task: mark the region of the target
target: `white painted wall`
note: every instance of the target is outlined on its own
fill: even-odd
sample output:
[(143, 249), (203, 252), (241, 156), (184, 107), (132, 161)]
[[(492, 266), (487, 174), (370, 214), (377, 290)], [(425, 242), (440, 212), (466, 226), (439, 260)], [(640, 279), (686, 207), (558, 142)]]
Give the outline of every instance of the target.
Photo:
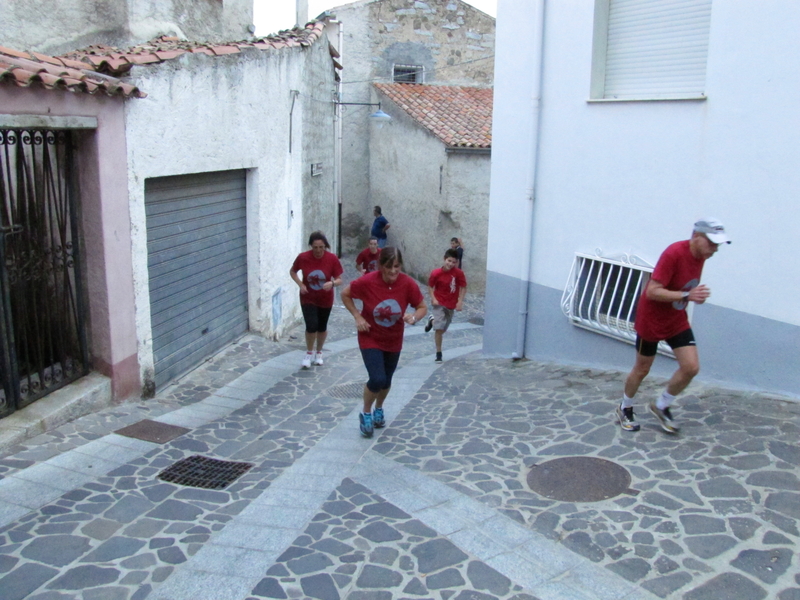
[[(334, 232), (335, 216), (331, 168), (324, 169), (322, 177), (310, 181), (310, 161), (332, 165), (333, 149), (332, 109), (333, 73), (325, 35), (310, 47), (265, 51), (255, 50), (223, 57), (186, 55), (158, 66), (134, 68), (133, 81), (149, 94), (145, 100), (126, 103), (126, 120), (130, 202), (139, 358), (145, 380), (152, 373), (153, 363), (147, 261), (144, 188), (146, 178), (230, 169), (249, 169), (247, 197), (249, 303), (250, 329), (273, 337), (300, 316), (298, 293), (287, 272), (296, 254), (305, 249), (308, 235), (314, 228)], [(272, 294), (283, 289), (283, 322), (276, 331), (271, 326)], [(292, 152), (288, 148), (291, 90), (299, 90), (293, 113)], [(303, 215), (313, 215), (314, 223), (305, 223)], [(305, 143), (309, 135), (316, 143)]]
[[(702, 216), (715, 216), (725, 223), (734, 244), (722, 248), (705, 266), (702, 281), (712, 289), (710, 301), (692, 312), (702, 351), (700, 380), (796, 396), (800, 385), (800, 312), (796, 307), (800, 284), (792, 246), (800, 233), (800, 218), (795, 209), (800, 173), (796, 167), (800, 122), (796, 115), (800, 85), (795, 77), (800, 61), (796, 32), (800, 24), (800, 5), (790, 0), (756, 3), (745, 0), (715, 0), (712, 9), (705, 100), (676, 101), (588, 102), (591, 74), (594, 0), (499, 0), (489, 240), (484, 351), (491, 355), (511, 356), (514, 351), (534, 359), (621, 370), (629, 369), (634, 356), (628, 345), (575, 327), (561, 314), (560, 301), (575, 253), (636, 254), (653, 265), (669, 243), (690, 237), (693, 222)], [(534, 15), (544, 3), (544, 36), (540, 102), (537, 91), (538, 53), (534, 36), (519, 36), (518, 14)], [(673, 360), (657, 357), (653, 372), (666, 377), (676, 368)]]
[[(722, 249), (705, 267), (704, 280), (712, 289), (711, 304), (799, 326), (800, 320), (796, 302), (800, 287), (793, 247), (800, 234), (800, 218), (795, 209), (800, 177), (796, 159), (800, 128), (797, 112), (800, 85), (793, 75), (800, 70), (800, 5), (790, 0), (774, 1), (766, 5), (745, 0), (717, 0), (713, 3), (705, 101), (588, 103), (594, 7), (592, 0), (562, 0), (546, 3), (543, 90), (539, 169), (533, 223), (532, 282), (556, 289), (563, 289), (575, 251), (633, 252), (654, 263), (668, 243), (688, 237), (695, 219), (710, 214), (724, 221), (735, 243)], [(530, 192), (528, 181), (534, 134), (529, 129), (531, 107), (535, 106), (525, 74), (533, 72), (528, 58), (535, 53), (511, 15), (533, 10), (535, 0), (500, 0), (498, 24), (489, 270), (518, 278), (515, 244), (505, 243), (519, 227), (517, 216)]]
[(488, 207), (490, 156), (486, 154), (468, 154), (446, 153), (444, 143), (389, 100), (384, 100), (384, 109), (392, 115), (392, 120), (379, 128), (373, 125), (370, 138), (370, 176), (375, 204), (380, 205), (391, 226), (388, 232), (388, 244), (400, 247), (404, 254), (405, 271), (425, 283), (430, 271), (441, 266), (445, 250), (449, 249), (451, 237), (462, 237), (464, 241), (464, 268), (471, 291), (483, 291), (485, 284), (486, 260), (486, 229)]
[(196, 41), (237, 41), (247, 39), (250, 35), (247, 28), (253, 21), (253, 0), (194, 0), (187, 2), (180, 0), (127, 0), (123, 2), (116, 0), (5, 0), (0, 3), (0, 38), (4, 46), (21, 50), (33, 50), (54, 55), (95, 44), (124, 47), (150, 40), (162, 35), (172, 35)]

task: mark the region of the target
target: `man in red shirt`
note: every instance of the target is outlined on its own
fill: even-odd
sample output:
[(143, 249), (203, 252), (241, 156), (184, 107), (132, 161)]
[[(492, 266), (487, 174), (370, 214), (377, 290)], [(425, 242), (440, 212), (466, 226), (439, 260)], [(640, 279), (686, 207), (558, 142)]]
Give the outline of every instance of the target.
[(361, 276), (362, 275), (378, 270), (379, 252), (378, 239), (375, 237), (370, 237), (369, 240), (368, 247), (358, 254), (356, 258), (356, 266)]
[(708, 287), (699, 283), (704, 262), (715, 254), (721, 244), (730, 242), (722, 223), (715, 219), (707, 218), (696, 222), (690, 239), (671, 244), (662, 254), (638, 303), (635, 322), (637, 351), (635, 365), (626, 378), (622, 402), (616, 411), (622, 430), (636, 431), (640, 428), (634, 417), (633, 399), (641, 383), (648, 374), (655, 358), (659, 341), (665, 340), (673, 350), (679, 366), (669, 381), (667, 387), (656, 402), (650, 402), (649, 409), (659, 420), (662, 428), (669, 433), (676, 433), (680, 430), (675, 424), (669, 408), (675, 397), (686, 388), (699, 371), (699, 359), (694, 337), (685, 309), (690, 301), (702, 305), (710, 295)]
[(467, 283), (463, 271), (457, 267), (458, 261), (458, 255), (456, 250), (451, 248), (445, 252), (443, 266), (431, 272), (428, 283), (432, 307), (432, 313), (425, 328), (426, 333), (433, 327), (435, 331), (436, 357), (435, 362), (442, 362), (442, 339), (451, 322), (454, 310), (461, 311), (463, 307), (463, 299), (465, 295)]

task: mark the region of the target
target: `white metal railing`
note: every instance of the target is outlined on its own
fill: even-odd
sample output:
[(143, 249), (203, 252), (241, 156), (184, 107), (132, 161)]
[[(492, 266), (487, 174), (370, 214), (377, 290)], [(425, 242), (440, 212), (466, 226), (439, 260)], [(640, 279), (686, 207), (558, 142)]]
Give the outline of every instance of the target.
[[(574, 325), (633, 344), (636, 339), (634, 324), (638, 301), (649, 280), (654, 267), (635, 255), (622, 255), (614, 257), (603, 257), (598, 249), (595, 256), (581, 253), (576, 253), (561, 301), (562, 311)], [(672, 350), (664, 341), (659, 346), (659, 352), (668, 356), (674, 356)]]

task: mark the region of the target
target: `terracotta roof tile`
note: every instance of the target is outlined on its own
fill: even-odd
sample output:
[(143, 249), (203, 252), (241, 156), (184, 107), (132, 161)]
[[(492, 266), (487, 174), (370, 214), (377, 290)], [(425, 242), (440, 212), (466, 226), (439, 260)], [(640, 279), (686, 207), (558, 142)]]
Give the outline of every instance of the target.
[(119, 95), (126, 97), (145, 97), (144, 93), (134, 86), (124, 84), (118, 79), (93, 72), (91, 64), (47, 56), (37, 53), (27, 53), (0, 47), (0, 80), (14, 83), (21, 87), (29, 87), (34, 84), (40, 84), (46, 89), (62, 89), (75, 92), (92, 94), (102, 92), (112, 96)]
[[(219, 44), (184, 41), (172, 36), (163, 36), (149, 42), (126, 49), (122, 49), (101, 45), (95, 45), (57, 57), (48, 56), (38, 53), (30, 53), (0, 46), (0, 81), (8, 81), (27, 88), (34, 83), (43, 85), (46, 89), (66, 89), (74, 92), (97, 93), (102, 91), (109, 95), (119, 95), (125, 97), (146, 97), (145, 93), (134, 86), (124, 83), (118, 78), (127, 74), (133, 65), (141, 65), (171, 60), (187, 53), (200, 53), (212, 56), (219, 56), (239, 53), (242, 49), (251, 47), (263, 50), (310, 46), (320, 38), (325, 26), (325, 21), (314, 21), (301, 28), (282, 31), (257, 40)], [(335, 68), (339, 70), (342, 66), (335, 62)], [(329, 51), (333, 55), (334, 50), (329, 45)]]
[(443, 142), (451, 147), (491, 148), (491, 129), (493, 102), (493, 92), (491, 88), (394, 83), (379, 83), (374, 86), (421, 125), (430, 131)]
[(20, 58), (29, 58), (29, 53), (22, 52), (9, 48), (0, 45), (0, 53), (8, 56)]

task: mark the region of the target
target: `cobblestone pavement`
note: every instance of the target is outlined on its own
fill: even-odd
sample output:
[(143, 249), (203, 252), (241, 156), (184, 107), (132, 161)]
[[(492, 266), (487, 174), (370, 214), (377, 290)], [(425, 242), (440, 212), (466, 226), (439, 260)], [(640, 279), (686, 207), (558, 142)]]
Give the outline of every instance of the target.
[[(480, 354), (482, 311), (481, 297), (469, 297), (469, 305), (445, 338), (445, 364), (433, 364), (433, 339), (418, 326), (408, 330), (400, 367), (386, 406), (388, 425), (368, 441), (358, 435), (356, 413), (365, 372), (355, 343), (352, 319), (341, 307), (334, 310), (325, 366), (299, 371), (300, 339), (273, 342), (249, 335), (164, 391), (154, 400), (117, 406), (80, 419), (7, 450), (0, 460), (0, 598), (45, 600), (251, 600), (260, 598), (506, 600), (681, 598), (687, 600), (800, 599), (800, 571), (797, 552), (800, 514), (800, 405), (774, 398), (693, 385), (674, 411), (683, 428), (678, 436), (665, 435), (639, 405), (641, 432), (621, 432), (612, 413), (622, 374), (535, 363), (485, 359)], [(552, 459), (570, 456), (605, 458), (628, 470), (632, 481), (625, 493), (594, 502), (560, 502), (533, 492), (526, 476)], [(156, 476), (179, 460), (194, 455), (252, 464), (251, 468), (222, 491), (167, 483)], [(145, 418), (188, 428), (189, 432), (161, 445), (122, 436), (113, 431)], [(660, 381), (644, 385), (640, 397), (654, 397)]]

